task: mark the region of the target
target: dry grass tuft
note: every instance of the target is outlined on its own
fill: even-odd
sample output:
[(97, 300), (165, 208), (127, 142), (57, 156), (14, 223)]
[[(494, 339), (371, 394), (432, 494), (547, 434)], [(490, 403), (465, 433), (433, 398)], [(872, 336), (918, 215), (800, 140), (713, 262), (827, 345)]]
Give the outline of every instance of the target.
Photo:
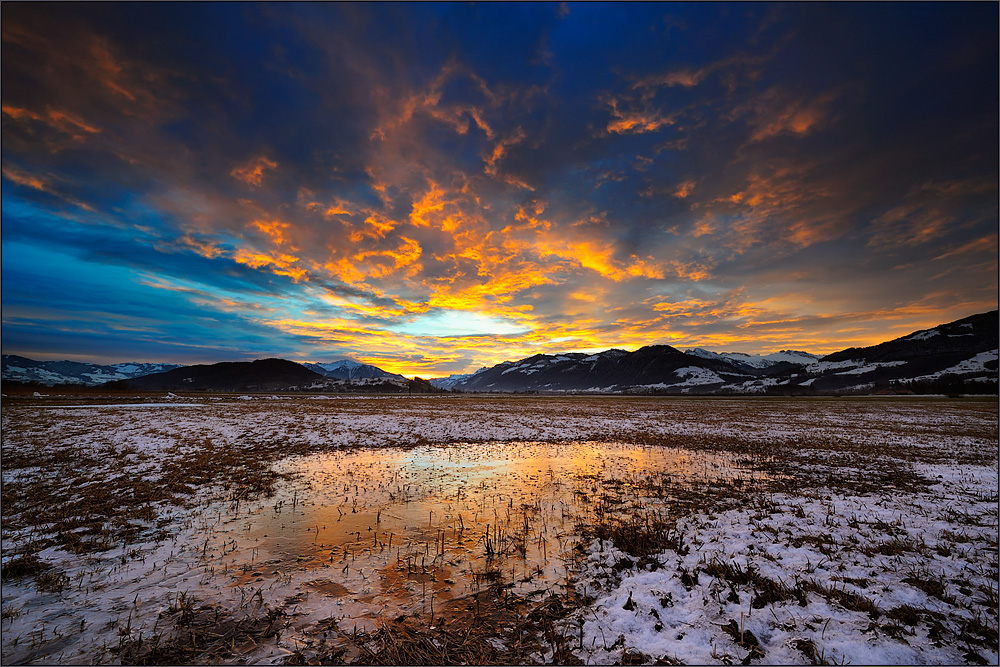
[(584, 664), (573, 651), (572, 642), (561, 630), (561, 623), (580, 603), (575, 594), (552, 595), (535, 604), (527, 598), (490, 589), (464, 597), (443, 602), (439, 611), (430, 619), (417, 616), (402, 616), (384, 622), (372, 632), (342, 631), (334, 623), (327, 626), (339, 636), (332, 642), (311, 641), (300, 647), (286, 660), (286, 664), (418, 665), (435, 664), (503, 665), (536, 663), (540, 661), (562, 664)]
[(17, 555), (5, 562), (0, 570), (0, 581), (7, 581), (40, 574), (49, 567), (41, 561), (33, 550), (27, 550)]
[(149, 636), (132, 632), (130, 628), (120, 628), (120, 641), (114, 652), (122, 664), (144, 665), (189, 664), (214, 664), (242, 654), (254, 648), (264, 640), (280, 635), (286, 624), (283, 613), (279, 610), (268, 610), (239, 617), (217, 606), (199, 604), (197, 600), (182, 593), (177, 595), (170, 607), (161, 614), (161, 619), (173, 620), (173, 629), (168, 632), (158, 632), (155, 627)]

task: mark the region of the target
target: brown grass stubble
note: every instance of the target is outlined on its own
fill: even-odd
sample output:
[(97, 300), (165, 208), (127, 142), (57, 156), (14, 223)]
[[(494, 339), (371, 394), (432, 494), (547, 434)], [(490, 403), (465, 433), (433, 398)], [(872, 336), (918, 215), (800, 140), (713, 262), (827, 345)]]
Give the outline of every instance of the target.
[[(215, 484), (228, 500), (237, 502), (261, 495), (270, 496), (280, 476), (269, 468), (276, 459), (307, 452), (311, 449), (282, 438), (256, 438), (249, 432), (238, 446), (229, 446), (208, 438), (163, 436), (174, 442), (160, 452), (161, 459), (143, 466), (150, 458), (130, 447), (107, 443), (94, 450), (75, 448), (72, 434), (57, 443), (40, 441), (39, 435), (17, 438), (11, 432), (17, 428), (13, 418), (5, 421), (3, 457), (5, 476), (25, 470), (25, 474), (4, 481), (2, 492), (4, 532), (27, 531), (33, 537), (17, 546), (17, 554), (4, 569), (3, 579), (17, 575), (19, 563), (29, 564), (31, 554), (54, 545), (76, 554), (104, 551), (141, 540), (156, 540), (165, 537), (159, 514), (164, 506), (186, 506), (199, 488)], [(125, 462), (133, 454), (139, 463), (131, 470)]]

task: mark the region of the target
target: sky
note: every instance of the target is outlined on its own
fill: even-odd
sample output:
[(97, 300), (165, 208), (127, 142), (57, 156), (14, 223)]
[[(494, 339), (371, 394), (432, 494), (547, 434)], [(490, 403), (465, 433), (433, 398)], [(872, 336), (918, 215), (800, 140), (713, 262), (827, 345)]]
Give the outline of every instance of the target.
[(542, 353), (628, 349), (655, 344), (757, 353), (794, 349), (820, 354), (879, 342), (998, 307), (998, 4), (990, 3), (595, 4), (24, 3), (2, 5), (2, 350), (37, 359), (203, 363), (273, 357), (320, 362), (348, 357), (410, 376), (437, 377)]

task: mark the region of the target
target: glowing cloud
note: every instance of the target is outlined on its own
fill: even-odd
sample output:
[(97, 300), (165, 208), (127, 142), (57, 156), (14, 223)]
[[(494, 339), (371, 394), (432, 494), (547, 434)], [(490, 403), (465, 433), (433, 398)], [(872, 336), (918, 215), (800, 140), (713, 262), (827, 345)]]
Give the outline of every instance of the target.
[(242, 181), (252, 188), (259, 187), (262, 183), (265, 171), (276, 169), (279, 164), (265, 157), (259, 157), (246, 164), (234, 168), (230, 173), (234, 177)]

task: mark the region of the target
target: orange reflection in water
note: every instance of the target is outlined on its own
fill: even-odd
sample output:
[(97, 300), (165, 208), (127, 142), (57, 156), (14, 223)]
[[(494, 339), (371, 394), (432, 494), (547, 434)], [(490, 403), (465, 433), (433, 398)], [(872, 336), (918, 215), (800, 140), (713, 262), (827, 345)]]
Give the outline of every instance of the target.
[(473, 594), (492, 585), (503, 585), (520, 595), (560, 591), (571, 585), (573, 547), (580, 541), (578, 525), (592, 521), (596, 504), (609, 489), (640, 504), (640, 484), (651, 477), (676, 483), (751, 475), (721, 455), (678, 449), (597, 442), (519, 443), (463, 443), (409, 448), (372, 448), (335, 451), (284, 460), (275, 467), (292, 478), (274, 497), (256, 506), (243, 508), (224, 523), (231, 527), (213, 534), (232, 546), (223, 566), (231, 586), (292, 594), (301, 618), (298, 627), (334, 616), (343, 627), (374, 628), (376, 618), (429, 612), (446, 601)]

